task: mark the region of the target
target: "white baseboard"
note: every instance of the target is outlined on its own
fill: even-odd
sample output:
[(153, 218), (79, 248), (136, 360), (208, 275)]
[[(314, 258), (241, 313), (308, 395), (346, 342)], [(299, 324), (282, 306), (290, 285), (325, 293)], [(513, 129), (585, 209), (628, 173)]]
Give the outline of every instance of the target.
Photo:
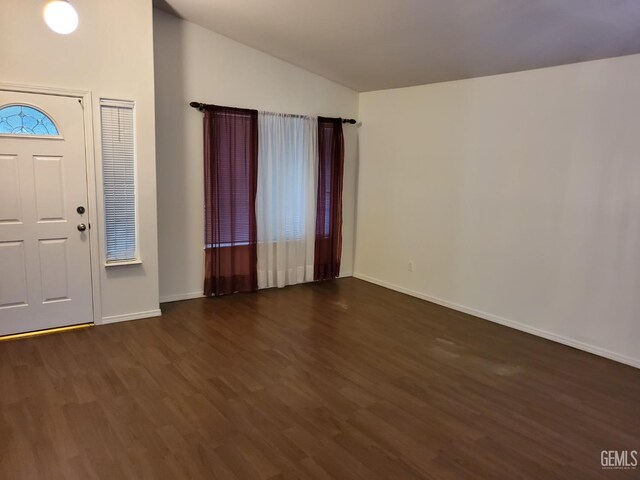
[(102, 324), (108, 324), (140, 319), (161, 316), (161, 310), (159, 309), (150, 310), (141, 312), (103, 317), (101, 323)]
[[(192, 299), (205, 297), (202, 291), (194, 292), (179, 294), (160, 296), (159, 303), (167, 303), (172, 302)], [(353, 276), (352, 272), (340, 273), (339, 278), (345, 278)], [(313, 283), (311, 282), (302, 282), (305, 283)]]
[(356, 272), (354, 272), (353, 277), (393, 290), (465, 313), (537, 336), (581, 350), (631, 366), (636, 368), (640, 368), (640, 359), (630, 357), (589, 344), (530, 326), (522, 323), (501, 317), (448, 301), (396, 285)]
[(198, 291), (194, 292), (187, 293), (161, 296), (158, 303), (166, 303), (178, 301), (191, 299), (204, 297), (203, 291)]

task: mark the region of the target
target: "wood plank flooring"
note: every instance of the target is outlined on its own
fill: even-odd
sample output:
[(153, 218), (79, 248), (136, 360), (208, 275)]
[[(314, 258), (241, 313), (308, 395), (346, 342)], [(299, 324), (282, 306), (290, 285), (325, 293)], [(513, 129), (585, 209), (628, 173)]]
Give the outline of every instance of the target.
[(640, 371), (607, 360), (354, 279), (341, 280), (213, 299), (200, 299), (163, 305), (162, 317), (0, 344), (0, 479), (110, 479), (398, 479), (569, 479), (640, 478), (640, 471), (601, 470), (600, 451), (606, 449), (640, 449)]

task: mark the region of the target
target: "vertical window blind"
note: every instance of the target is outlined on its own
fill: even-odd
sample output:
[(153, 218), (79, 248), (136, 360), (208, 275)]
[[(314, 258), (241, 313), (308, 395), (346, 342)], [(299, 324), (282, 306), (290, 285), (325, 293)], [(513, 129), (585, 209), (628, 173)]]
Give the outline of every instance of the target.
[(101, 104), (101, 124), (104, 198), (106, 245), (106, 257), (107, 263), (113, 263), (137, 260), (136, 217), (136, 199), (134, 117), (134, 102), (107, 100), (102, 99)]

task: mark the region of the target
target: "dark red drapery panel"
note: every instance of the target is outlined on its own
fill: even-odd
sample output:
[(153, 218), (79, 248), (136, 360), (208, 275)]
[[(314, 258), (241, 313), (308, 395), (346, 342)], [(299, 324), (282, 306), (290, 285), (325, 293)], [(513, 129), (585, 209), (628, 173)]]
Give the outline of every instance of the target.
[(324, 280), (338, 277), (340, 269), (342, 241), (342, 200), (344, 157), (344, 144), (342, 124), (342, 120), (338, 118), (330, 118), (318, 117), (318, 133), (319, 163), (317, 205), (314, 271), (314, 280)]
[(213, 296), (257, 290), (257, 239), (255, 202), (257, 185), (258, 129), (258, 111), (215, 106), (208, 106), (204, 113), (205, 218), (205, 268), (204, 295)]

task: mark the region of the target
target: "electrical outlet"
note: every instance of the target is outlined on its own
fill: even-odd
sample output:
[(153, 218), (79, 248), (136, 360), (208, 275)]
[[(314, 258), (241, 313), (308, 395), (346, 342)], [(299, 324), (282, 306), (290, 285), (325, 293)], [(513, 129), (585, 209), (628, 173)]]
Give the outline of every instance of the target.
[(409, 272), (413, 272), (414, 268), (414, 263), (413, 261), (409, 261), (408, 264), (408, 270)]

